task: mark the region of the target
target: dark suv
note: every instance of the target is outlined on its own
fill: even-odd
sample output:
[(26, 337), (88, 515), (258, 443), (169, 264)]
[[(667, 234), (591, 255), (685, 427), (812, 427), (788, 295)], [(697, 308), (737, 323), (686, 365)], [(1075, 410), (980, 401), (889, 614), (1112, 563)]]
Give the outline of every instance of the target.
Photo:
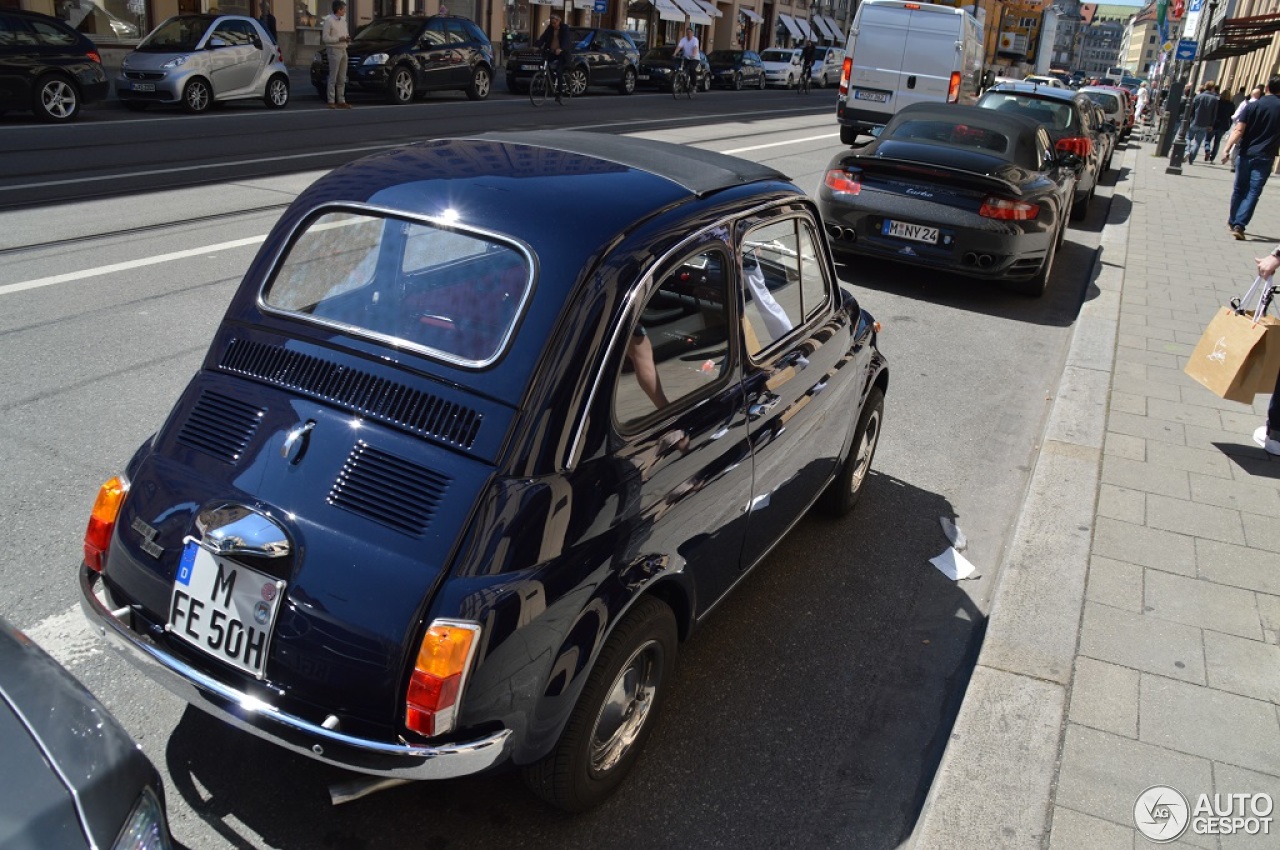
[(978, 106), (1027, 116), (1035, 119), (1045, 126), (1058, 151), (1076, 154), (1082, 160), (1077, 172), (1077, 181), (1071, 216), (1072, 220), (1083, 220), (1105, 169), (1104, 163), (1113, 144), (1104, 134), (1116, 132), (1114, 125), (1099, 118), (1099, 112), (1087, 95), (1075, 91), (1030, 83), (999, 83), (984, 92), (977, 102)]
[[(614, 86), (621, 94), (630, 94), (635, 90), (640, 52), (625, 32), (617, 30), (568, 27), (571, 50), (571, 58), (567, 73), (572, 96), (581, 96), (589, 86)], [(506, 62), (506, 81), (508, 90), (514, 93), (526, 92), (530, 79), (541, 66), (542, 56), (540, 48), (529, 46), (513, 52)]]
[[(462, 16), (430, 16), (406, 16), (378, 18), (361, 28), (348, 45), (348, 85), (361, 90), (382, 93), (391, 103), (409, 103), (420, 93), (442, 90), (461, 90), (473, 101), (488, 98), (493, 80), (494, 54), (491, 42), (475, 23)], [(329, 69), (326, 50), (320, 49), (311, 64), (311, 81), (322, 98), (326, 96)]]
[(77, 117), (84, 102), (105, 99), (110, 88), (95, 43), (55, 18), (28, 11), (0, 10), (0, 114), (9, 111), (33, 111), (39, 120), (55, 123), (70, 121)]

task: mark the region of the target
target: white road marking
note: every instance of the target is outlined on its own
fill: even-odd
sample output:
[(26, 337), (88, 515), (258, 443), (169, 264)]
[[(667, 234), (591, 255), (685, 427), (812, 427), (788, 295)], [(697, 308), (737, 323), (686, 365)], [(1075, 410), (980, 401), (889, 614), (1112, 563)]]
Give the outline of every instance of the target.
[(197, 248), (163, 254), (37, 279), (0, 286), (0, 296), (14, 293), (133, 269), (241, 247), (261, 244), (266, 238), (266, 234), (250, 237)]
[(806, 142), (823, 140), (838, 137), (840, 133), (831, 133), (820, 135), (750, 146), (726, 150), (720, 152), (729, 155), (769, 148)]
[(102, 653), (104, 646), (103, 641), (94, 634), (80, 607), (77, 605), (65, 612), (48, 617), (31, 627), (22, 631), (62, 665), (69, 668)]

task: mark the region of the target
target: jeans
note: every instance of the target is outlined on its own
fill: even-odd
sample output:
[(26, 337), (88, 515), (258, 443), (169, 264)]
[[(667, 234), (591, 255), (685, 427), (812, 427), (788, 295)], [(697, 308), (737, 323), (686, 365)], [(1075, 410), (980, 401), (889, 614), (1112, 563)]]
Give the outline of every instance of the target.
[(1224, 136), (1225, 130), (1214, 128), (1209, 131), (1209, 136), (1207, 143), (1208, 152), (1206, 156), (1206, 161), (1212, 162), (1217, 160), (1218, 153), (1221, 140)]
[(1191, 126), (1188, 132), (1187, 138), (1188, 142), (1187, 153), (1187, 161), (1194, 161), (1199, 151), (1202, 144), (1212, 128)]
[(1237, 163), (1235, 180), (1230, 202), (1228, 226), (1244, 228), (1248, 225), (1258, 200), (1271, 172), (1273, 161), (1271, 157), (1242, 155)]
[(327, 103), (345, 103), (345, 89), (348, 71), (348, 55), (345, 47), (327, 47), (329, 70), (327, 84)]

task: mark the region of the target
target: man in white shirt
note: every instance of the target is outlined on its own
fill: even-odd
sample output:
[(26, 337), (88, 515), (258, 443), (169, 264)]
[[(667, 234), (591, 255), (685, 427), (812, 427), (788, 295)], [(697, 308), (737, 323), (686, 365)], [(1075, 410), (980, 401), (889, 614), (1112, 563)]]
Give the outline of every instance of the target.
[(685, 35), (677, 44), (675, 56), (682, 59), (682, 66), (687, 73), (691, 85), (695, 83), (697, 64), (700, 53), (699, 41), (695, 35), (692, 27), (686, 27)]
[(327, 102), (330, 109), (341, 108), (348, 109), (352, 107), (345, 99), (345, 90), (348, 69), (347, 44), (351, 41), (345, 16), (347, 7), (345, 0), (332, 0), (332, 14), (324, 18), (322, 30), (322, 42), (327, 48), (329, 70), (327, 88)]

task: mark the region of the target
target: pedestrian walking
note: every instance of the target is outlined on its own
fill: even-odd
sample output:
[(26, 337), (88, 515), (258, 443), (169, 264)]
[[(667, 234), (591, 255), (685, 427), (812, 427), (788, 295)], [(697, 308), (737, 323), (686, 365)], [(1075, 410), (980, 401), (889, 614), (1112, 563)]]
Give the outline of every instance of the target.
[(1217, 117), (1217, 106), (1219, 99), (1216, 92), (1216, 82), (1208, 81), (1202, 87), (1200, 91), (1192, 101), (1190, 127), (1188, 134), (1188, 150), (1187, 163), (1193, 165), (1201, 147), (1211, 132)]
[[(1264, 93), (1264, 88), (1260, 85), (1254, 86), (1250, 95), (1244, 100), (1237, 104), (1237, 108), (1232, 117), (1232, 125), (1239, 121), (1243, 113), (1245, 106), (1252, 102), (1256, 101), (1262, 97)], [(1236, 167), (1239, 156), (1239, 152), (1238, 147), (1229, 147), (1225, 150), (1231, 154), (1231, 169), (1232, 173), (1236, 173)]]
[(347, 109), (351, 108), (345, 97), (348, 67), (347, 46), (351, 40), (346, 19), (347, 3), (343, 0), (332, 0), (332, 14), (324, 18), (322, 29), (322, 43), (326, 46), (329, 69), (327, 85), (327, 104), (330, 109), (342, 108)]
[(270, 36), (273, 42), (278, 43), (277, 22), (275, 17), (272, 13), (271, 5), (264, 1), (261, 5), (261, 13), (259, 20), (263, 27)]
[(1150, 100), (1150, 93), (1147, 82), (1145, 81), (1140, 83), (1136, 96), (1135, 117), (1135, 122), (1142, 123)]
[(1233, 122), (1232, 117), (1236, 109), (1226, 91), (1221, 91), (1217, 105), (1217, 112), (1214, 124), (1209, 139), (1211, 143), (1206, 158), (1206, 162), (1211, 163), (1217, 159), (1220, 143), (1222, 139), (1229, 130)]
[[(1269, 403), (1267, 422), (1254, 431), (1253, 440), (1269, 455), (1276, 456), (1280, 455), (1280, 376), (1278, 374), (1275, 387)], [(1264, 279), (1266, 285), (1271, 285), (1275, 272), (1280, 266), (1280, 246), (1278, 246), (1264, 258), (1256, 258), (1258, 276)]]
[(1240, 119), (1233, 128), (1227, 144), (1228, 151), (1238, 146), (1240, 150), (1233, 190), (1230, 203), (1228, 224), (1236, 240), (1244, 240), (1246, 228), (1272, 169), (1276, 155), (1280, 150), (1280, 75), (1268, 80), (1266, 95), (1245, 107)]

